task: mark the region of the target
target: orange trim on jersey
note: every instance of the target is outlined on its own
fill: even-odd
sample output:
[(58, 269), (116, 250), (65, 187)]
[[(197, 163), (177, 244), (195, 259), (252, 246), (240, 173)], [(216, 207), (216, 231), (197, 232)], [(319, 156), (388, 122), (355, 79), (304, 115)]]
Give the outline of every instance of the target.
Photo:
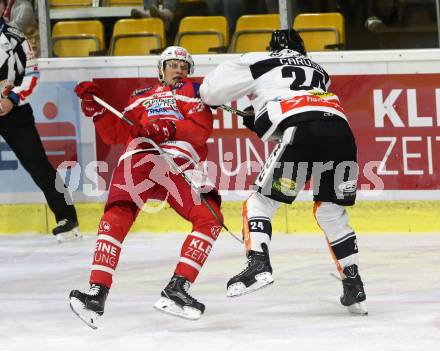
[[(341, 278), (344, 277), (343, 274), (343, 269), (336, 257), (328, 239), (326, 235), (325, 234), (327, 245), (328, 247), (332, 258), (340, 275), (341, 275)], [(313, 214), (318, 225), (321, 229), (322, 230), (316, 217), (316, 213), (322, 202), (318, 201), (315, 201), (314, 203), (313, 210)]]
[(243, 227), (243, 232), (242, 230), (244, 243), (245, 244), (246, 254), (248, 254), (251, 248), (251, 239), (248, 221), (247, 201), (250, 197), (245, 201), (244, 201), (242, 209)]

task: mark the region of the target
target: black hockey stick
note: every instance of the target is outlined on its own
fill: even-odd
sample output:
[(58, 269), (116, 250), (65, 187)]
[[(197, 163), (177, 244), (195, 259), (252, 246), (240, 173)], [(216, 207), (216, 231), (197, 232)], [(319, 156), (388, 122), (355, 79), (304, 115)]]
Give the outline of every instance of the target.
[(219, 108), (220, 108), (231, 113), (234, 113), (241, 117), (249, 117), (253, 115), (244, 111), (240, 110), (237, 109), (227, 105), (220, 105)]
[[(243, 243), (243, 241), (229, 230), (229, 229), (220, 218), (206, 199), (204, 195), (200, 192), (198, 188), (184, 172), (179, 165), (174, 162), (173, 158), (168, 155), (159, 145), (152, 140), (148, 138), (144, 138), (167, 162), (173, 171), (182, 176), (186, 182), (194, 191), (198, 195), (202, 202), (208, 209), (220, 225), (234, 238), (241, 243)], [(93, 99), (99, 104), (127, 123), (133, 127), (134, 123), (113, 107), (97, 96), (93, 95)]]

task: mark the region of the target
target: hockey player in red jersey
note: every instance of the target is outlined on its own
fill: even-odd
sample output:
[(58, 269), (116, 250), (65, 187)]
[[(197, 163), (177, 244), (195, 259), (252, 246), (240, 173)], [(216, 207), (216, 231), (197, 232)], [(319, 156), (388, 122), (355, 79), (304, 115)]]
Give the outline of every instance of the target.
[[(198, 91), (199, 85), (186, 76), (194, 72), (194, 60), (184, 48), (173, 46), (164, 50), (158, 63), (159, 84), (134, 91), (123, 114), (133, 122), (135, 126), (130, 126), (94, 101), (93, 95), (99, 96), (99, 86), (91, 82), (83, 82), (77, 85), (75, 92), (81, 100), (82, 109), (85, 115), (92, 118), (97, 132), (107, 144), (126, 144), (126, 149), (114, 171), (104, 212), (100, 222), (90, 278), (90, 289), (87, 293), (74, 290), (70, 293), (70, 307), (90, 327), (97, 328), (96, 320), (103, 314), (105, 301), (112, 283), (112, 277), (117, 267), (123, 241), (144, 203), (150, 199), (166, 200), (179, 215), (192, 223), (192, 231), (187, 237), (182, 246), (180, 258), (170, 282), (161, 293), (161, 297), (154, 307), (166, 313), (189, 319), (198, 319), (206, 307), (188, 294), (189, 284), (194, 282), (221, 230), (219, 222), (180, 175), (170, 172), (169, 166), (153, 147), (141, 138), (149, 138), (159, 145), (189, 174), (195, 171), (193, 166), (207, 157), (207, 140), (212, 133), (213, 119), (210, 108), (202, 103)], [(220, 200), (214, 187), (204, 196), (221, 221)]]

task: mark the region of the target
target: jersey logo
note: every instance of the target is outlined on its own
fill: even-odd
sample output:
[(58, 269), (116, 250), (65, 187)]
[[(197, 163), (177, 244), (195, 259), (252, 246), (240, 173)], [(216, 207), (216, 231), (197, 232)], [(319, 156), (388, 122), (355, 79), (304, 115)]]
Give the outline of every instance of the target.
[(306, 107), (306, 106), (317, 107), (324, 108), (322, 107), (332, 108), (344, 114), (346, 113), (338, 101), (334, 100), (327, 100), (315, 95), (302, 95), (304, 96), (295, 97), (291, 99), (282, 101), (280, 102), (281, 110), (283, 114), (297, 108)]
[(144, 93), (152, 89), (152, 86), (149, 86), (144, 88), (138, 89), (137, 89), (133, 91), (131, 96), (133, 97)]
[(187, 83), (184, 81), (181, 81), (177, 82), (174, 86), (174, 90), (180, 89)]
[(296, 183), (294, 180), (287, 178), (280, 178), (274, 181), (273, 180), (272, 186), (275, 190), (287, 196), (296, 196), (297, 193), (296, 188)]

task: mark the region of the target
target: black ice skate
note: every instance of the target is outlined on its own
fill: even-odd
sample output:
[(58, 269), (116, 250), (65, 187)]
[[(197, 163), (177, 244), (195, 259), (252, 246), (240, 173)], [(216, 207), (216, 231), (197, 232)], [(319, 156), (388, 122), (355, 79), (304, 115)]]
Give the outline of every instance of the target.
[(69, 296), (70, 302), (70, 306), (73, 312), (82, 320), (89, 326), (94, 329), (98, 329), (97, 323), (100, 317), (103, 315), (105, 303), (109, 290), (108, 288), (101, 285), (96, 284), (92, 284), (88, 292), (84, 293), (77, 290), (72, 290)]
[(78, 221), (76, 220), (67, 219), (63, 219), (59, 221), (58, 221), (57, 225), (52, 231), (53, 235), (55, 235), (57, 239), (57, 241), (61, 243), (62, 242), (70, 241), (79, 239), (83, 238), (79, 231), (78, 225)]
[(190, 284), (186, 278), (174, 274), (169, 283), (161, 293), (161, 298), (155, 303), (154, 308), (162, 312), (186, 319), (196, 320), (200, 318), (205, 309), (204, 305), (191, 296), (188, 292)]
[(345, 274), (346, 278), (342, 280), (343, 288), (343, 294), (340, 299), (341, 304), (347, 307), (350, 312), (356, 314), (367, 315), (368, 313), (364, 302), (366, 299), (363, 283), (359, 274), (357, 265), (352, 265), (344, 268), (343, 273)]
[(270, 264), (269, 256), (267, 252), (259, 252), (250, 250), (248, 256), (247, 267), (240, 273), (229, 280), (227, 284), (227, 297), (237, 297), (263, 288), (274, 282), (272, 275), (272, 268)]

